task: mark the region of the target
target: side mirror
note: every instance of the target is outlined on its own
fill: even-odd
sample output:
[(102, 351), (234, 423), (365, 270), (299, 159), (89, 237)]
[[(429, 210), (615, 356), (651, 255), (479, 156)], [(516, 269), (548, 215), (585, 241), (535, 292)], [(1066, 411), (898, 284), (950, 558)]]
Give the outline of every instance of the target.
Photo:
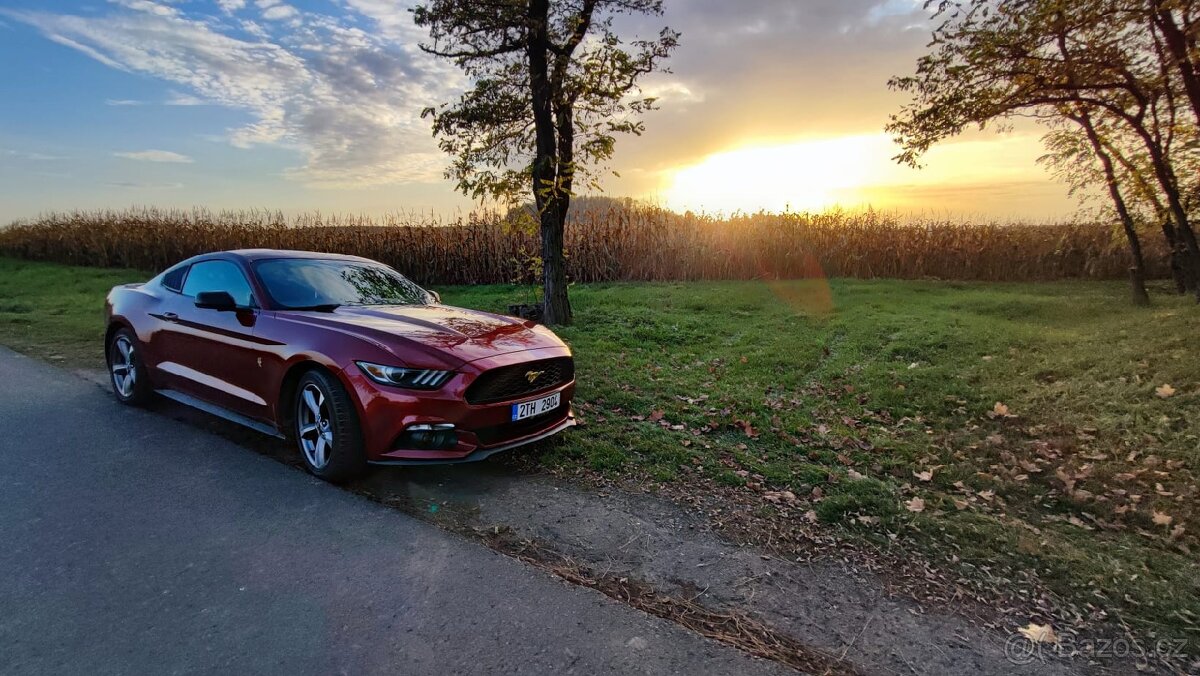
[(439, 293), (435, 291), (429, 290), (428, 293), (432, 296), (435, 303), (440, 304), (442, 301)]
[(195, 300), (195, 306), (202, 309), (211, 309), (219, 311), (233, 311), (237, 309), (235, 301), (231, 294), (225, 291), (206, 291), (197, 293)]

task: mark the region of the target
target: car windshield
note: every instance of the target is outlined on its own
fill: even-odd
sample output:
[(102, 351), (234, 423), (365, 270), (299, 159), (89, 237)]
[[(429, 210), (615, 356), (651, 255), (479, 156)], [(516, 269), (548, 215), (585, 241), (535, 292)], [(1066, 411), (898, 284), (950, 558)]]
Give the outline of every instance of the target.
[(254, 264), (254, 268), (262, 284), (275, 303), (285, 309), (330, 309), (343, 305), (367, 305), (427, 304), (433, 301), (429, 293), (397, 272), (383, 265), (352, 261), (298, 258), (294, 259), (267, 259)]

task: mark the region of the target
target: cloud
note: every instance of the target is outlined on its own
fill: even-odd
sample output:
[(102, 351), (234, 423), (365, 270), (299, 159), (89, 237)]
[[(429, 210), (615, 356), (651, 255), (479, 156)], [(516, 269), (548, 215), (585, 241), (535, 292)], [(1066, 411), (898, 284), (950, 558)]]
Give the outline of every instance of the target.
[(705, 97), (703, 92), (694, 90), (685, 83), (675, 80), (657, 78), (646, 81), (641, 88), (643, 96), (654, 97), (658, 105), (671, 104), (688, 104), (704, 102)]
[(36, 152), (30, 152), (7, 149), (0, 149), (0, 156), (4, 156), (11, 157), (23, 160), (34, 161), (53, 161), (69, 159), (65, 157)]
[(118, 107), (126, 107), (146, 105), (146, 102), (138, 100), (124, 99), (107, 99), (104, 105)]
[(194, 161), (191, 157), (171, 151), (153, 150), (122, 152), (117, 152), (113, 153), (114, 156), (122, 158), (140, 161), (163, 163), (191, 163)]
[[(363, 186), (439, 180), (446, 161), (432, 139), (428, 121), (420, 118), (422, 108), (452, 99), (465, 82), (455, 67), (419, 52), (416, 42), (420, 33), (405, 6), (389, 1), (339, 0), (336, 4), (355, 13), (345, 17), (303, 12), (278, 0), (256, 0), (255, 5), (265, 17), (291, 18), (266, 25), (183, 13), (190, 5), (169, 6), (144, 0), (121, 0), (119, 7), (98, 16), (0, 10), (1, 14), (34, 27), (48, 37), (112, 67), (153, 76), (179, 89), (167, 103), (207, 103), (247, 112), (251, 121), (226, 131), (227, 141), (237, 147), (276, 145), (296, 150), (304, 161), (283, 171), (291, 179), (323, 187)], [(222, 10), (237, 11), (246, 3), (222, 3)]]
[(224, 13), (228, 14), (232, 14), (235, 12), (244, 8), (246, 4), (246, 0), (216, 0), (217, 4)]
[(268, 7), (262, 13), (263, 18), (270, 21), (276, 21), (293, 18), (300, 14), (295, 8), (288, 5), (279, 4)]
[(193, 106), (206, 105), (205, 101), (193, 95), (176, 92), (170, 92), (169, 98), (164, 101), (163, 105), (170, 106)]
[(117, 188), (136, 189), (176, 189), (184, 187), (182, 183), (155, 183), (124, 181), (113, 181), (104, 183), (105, 186)]

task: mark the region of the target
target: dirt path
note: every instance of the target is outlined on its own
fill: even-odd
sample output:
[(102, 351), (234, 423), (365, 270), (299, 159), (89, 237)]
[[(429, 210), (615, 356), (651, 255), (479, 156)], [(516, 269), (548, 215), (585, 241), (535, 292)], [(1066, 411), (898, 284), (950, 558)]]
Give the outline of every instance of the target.
[(843, 658), (866, 673), (923, 674), (1073, 673), (1062, 664), (1039, 664), (1023, 668), (1004, 657), (1004, 637), (981, 629), (954, 615), (927, 613), (911, 601), (887, 597), (883, 581), (838, 560), (798, 564), (727, 543), (712, 532), (700, 518), (652, 496), (590, 491), (539, 477), (521, 476), (490, 463), (472, 468), (450, 467), (376, 473), (358, 487), (385, 501), (405, 504), (457, 529), (465, 525), (485, 531), (507, 527), (522, 538), (541, 543), (601, 573), (644, 581), (663, 593), (690, 598), (711, 609), (743, 611), (804, 644)]
[[(1012, 637), (980, 626), (946, 608), (925, 608), (909, 599), (889, 594), (886, 580), (841, 558), (826, 557), (804, 563), (786, 560), (728, 542), (713, 532), (704, 518), (656, 496), (578, 486), (543, 476), (523, 474), (501, 463), (489, 461), (470, 465), (383, 469), (347, 488), (448, 528), (483, 540), (503, 534), (508, 545), (497, 549), (518, 556), (511, 543), (523, 543), (539, 553), (526, 560), (551, 559), (570, 562), (582, 575), (627, 583), (719, 613), (755, 619), (775, 634), (827, 657), (840, 667), (869, 674), (1030, 674), (1129, 673), (1134, 665), (1127, 661), (1089, 662), (1086, 658), (1036, 660), (1024, 665), (1006, 656), (1005, 643)], [(164, 401), (155, 405), (160, 413), (204, 428), (295, 466), (289, 447), (279, 440), (265, 438), (201, 413)], [(103, 372), (76, 372), (82, 377), (107, 387)]]

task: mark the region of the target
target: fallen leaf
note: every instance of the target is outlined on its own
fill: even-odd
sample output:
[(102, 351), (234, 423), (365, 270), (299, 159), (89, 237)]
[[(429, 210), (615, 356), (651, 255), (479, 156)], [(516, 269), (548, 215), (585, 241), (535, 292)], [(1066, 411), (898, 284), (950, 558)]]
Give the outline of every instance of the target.
[(1031, 622), (1027, 626), (1023, 627), (1018, 630), (1021, 634), (1034, 643), (1057, 643), (1059, 639), (1049, 624), (1041, 625)]
[(952, 498), (952, 501), (956, 509), (961, 511), (966, 509), (969, 507), (969, 503), (967, 501), (956, 498)]
[(919, 497), (915, 497), (908, 501), (905, 505), (908, 511), (916, 513), (922, 512), (925, 508), (925, 503), (923, 499)]
[(1011, 413), (1009, 407), (1005, 404), (1001, 402), (996, 402), (994, 405), (992, 410), (987, 413), (988, 417), (993, 418), (1010, 418), (1017, 417)]
[(1164, 399), (1172, 397), (1176, 394), (1176, 390), (1169, 384), (1164, 383), (1156, 388), (1155, 391), (1156, 396)]
[(935, 471), (931, 469), (919, 472), (913, 471), (913, 475), (919, 480), (923, 482), (928, 482), (932, 480), (934, 472)]
[(733, 422), (735, 427), (741, 428), (745, 435), (752, 438), (758, 436), (758, 434), (754, 429), (749, 421), (738, 419)]
[(1067, 522), (1077, 527), (1087, 530), (1094, 530), (1094, 529), (1076, 516), (1072, 515), (1073, 516), (1068, 517)]
[(1181, 524), (1179, 524), (1172, 529), (1170, 533), (1170, 540), (1177, 540), (1182, 536), (1185, 531), (1185, 527)]
[(661, 420), (664, 416), (664, 411), (655, 409), (657, 410), (652, 411), (649, 417), (649, 420), (655, 422)]
[(1166, 526), (1170, 525), (1174, 518), (1170, 515), (1156, 510), (1153, 512), (1152, 519), (1155, 525)]

